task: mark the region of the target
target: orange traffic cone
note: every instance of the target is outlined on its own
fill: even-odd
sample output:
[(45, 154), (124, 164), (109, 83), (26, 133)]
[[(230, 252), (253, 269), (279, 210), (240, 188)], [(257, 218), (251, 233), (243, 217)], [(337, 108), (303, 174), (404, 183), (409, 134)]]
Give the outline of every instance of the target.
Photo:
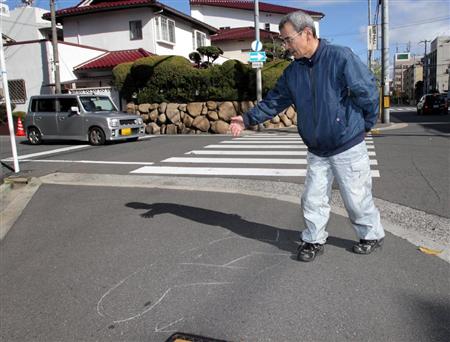
[(18, 118), (17, 127), (16, 136), (26, 136), (21, 119), (20, 117)]

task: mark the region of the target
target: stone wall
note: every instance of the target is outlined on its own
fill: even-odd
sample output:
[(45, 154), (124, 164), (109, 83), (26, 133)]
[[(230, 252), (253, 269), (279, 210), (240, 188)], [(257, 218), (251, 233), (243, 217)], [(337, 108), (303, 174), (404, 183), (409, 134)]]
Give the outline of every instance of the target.
[[(132, 113), (136, 113), (142, 117), (146, 125), (146, 132), (149, 134), (198, 134), (205, 133), (226, 134), (229, 129), (229, 125), (232, 117), (241, 115), (254, 106), (256, 102), (248, 101), (239, 102), (235, 101), (222, 102), (208, 101), (206, 102), (194, 102), (186, 104), (171, 103), (151, 104), (145, 104), (135, 105), (131, 103), (127, 105), (127, 112)], [(269, 121), (264, 123), (265, 128), (280, 128), (289, 127), (297, 124), (297, 116), (295, 111), (291, 106), (288, 109), (279, 114)]]

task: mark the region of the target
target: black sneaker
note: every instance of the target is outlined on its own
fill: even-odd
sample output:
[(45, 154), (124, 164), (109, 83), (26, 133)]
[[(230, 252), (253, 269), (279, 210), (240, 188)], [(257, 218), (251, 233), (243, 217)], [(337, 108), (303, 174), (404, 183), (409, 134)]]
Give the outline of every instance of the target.
[(383, 241), (385, 239), (375, 240), (367, 240), (361, 239), (359, 243), (355, 244), (353, 247), (353, 252), (357, 254), (369, 254), (371, 253), (378, 248), (382, 249)]
[(324, 253), (324, 244), (314, 243), (310, 243), (302, 241), (301, 242), (297, 251), (297, 260), (305, 262), (309, 262), (315, 260), (316, 256), (320, 255)]

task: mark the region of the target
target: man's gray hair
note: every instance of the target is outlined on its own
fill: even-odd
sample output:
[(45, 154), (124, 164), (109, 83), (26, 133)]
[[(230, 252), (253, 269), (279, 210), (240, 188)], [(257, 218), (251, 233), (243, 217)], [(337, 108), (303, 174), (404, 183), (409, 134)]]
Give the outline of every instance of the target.
[(314, 37), (316, 38), (316, 30), (314, 25), (314, 21), (311, 16), (302, 11), (298, 11), (292, 12), (284, 16), (281, 20), (279, 24), (279, 31), (288, 23), (292, 25), (296, 32), (300, 32), (307, 27), (311, 29)]

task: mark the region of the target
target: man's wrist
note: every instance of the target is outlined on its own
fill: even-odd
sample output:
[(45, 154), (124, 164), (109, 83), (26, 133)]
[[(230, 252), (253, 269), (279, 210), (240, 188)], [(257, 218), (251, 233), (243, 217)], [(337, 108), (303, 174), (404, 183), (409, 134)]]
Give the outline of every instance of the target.
[(245, 112), (242, 116), (244, 127), (248, 127), (250, 123), (249, 120), (248, 116), (247, 116)]

